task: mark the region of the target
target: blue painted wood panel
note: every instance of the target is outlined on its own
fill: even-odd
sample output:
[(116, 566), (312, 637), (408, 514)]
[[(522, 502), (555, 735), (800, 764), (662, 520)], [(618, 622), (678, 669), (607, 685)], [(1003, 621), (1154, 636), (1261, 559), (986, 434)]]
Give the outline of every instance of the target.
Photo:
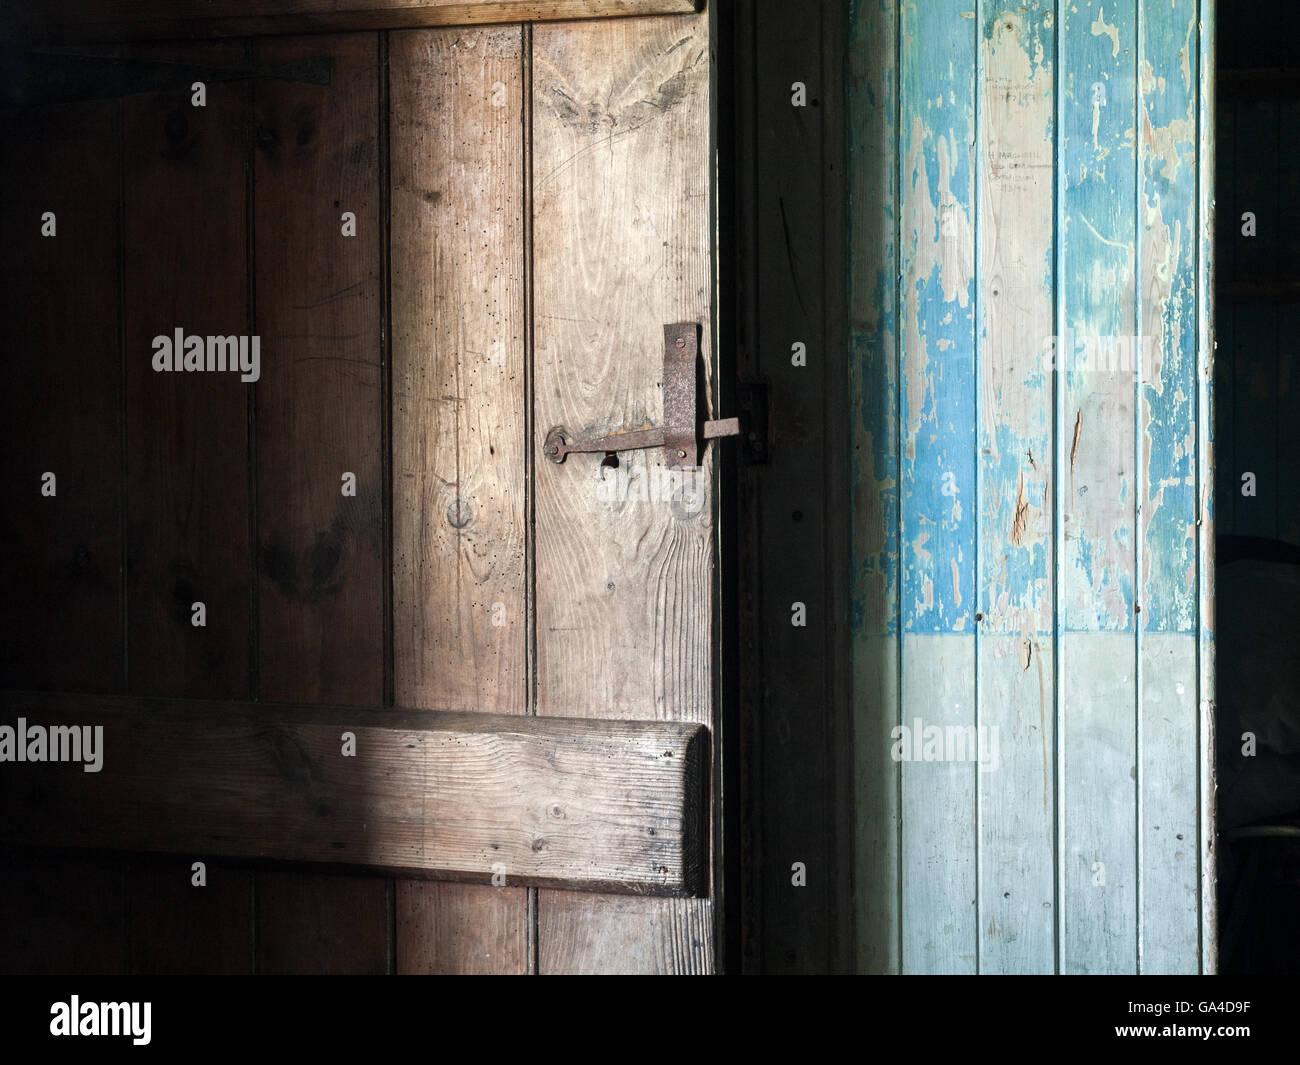
[(1206, 718), (1212, 697), (1212, 633), (1207, 626), (1212, 525), (1210, 285), (1213, 115), (1209, 58), (1214, 12), (1209, 0), (1026, 0), (855, 0), (850, 9), (850, 269), (854, 559), (852, 624), (855, 703), (858, 966), (880, 972), (1194, 972), (1212, 966)]

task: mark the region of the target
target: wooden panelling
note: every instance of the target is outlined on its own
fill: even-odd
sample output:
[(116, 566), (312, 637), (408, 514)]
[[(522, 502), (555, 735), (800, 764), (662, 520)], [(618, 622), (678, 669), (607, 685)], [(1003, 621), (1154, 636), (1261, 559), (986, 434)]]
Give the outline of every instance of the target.
[(976, 711), (978, 758), (978, 915), (980, 972), (1040, 973), (1054, 970), (1054, 847), (1053, 788), (1055, 653), (1052, 631), (1055, 557), (1055, 474), (1052, 458), (1053, 402), (1043, 340), (1055, 334), (1051, 270), (1054, 220), (1053, 127), (1056, 39), (1052, 0), (1036, 0), (1013, 10), (987, 11), (980, 29), (980, 94), (977, 301), (980, 329), (978, 345), (978, 596), (981, 613), (976, 650), (979, 696)]
[(286, 0), (184, 0), (180, 3), (155, 0), (52, 0), (33, 10), (7, 13), (2, 24), (14, 35), (44, 40), (77, 41), (126, 40), (304, 33), (428, 27), (469, 24), (584, 19), (653, 14), (690, 13), (698, 7), (696, 0)]
[(0, 444), (7, 497), (0, 523), (0, 550), (7, 561), (0, 569), (0, 685), (120, 692), (123, 683), (121, 592), (121, 361), (117, 299), (118, 182), (117, 105), (109, 100), (84, 104), (32, 109), (6, 118), (8, 152), (0, 176), (0, 238), (6, 251), (0, 263), (0, 309), (8, 330), (7, 382), (0, 400)]
[[(207, 85), (206, 106), (193, 107), (189, 89), (129, 96), (124, 99), (123, 279), (126, 399), (127, 661), (129, 692), (185, 698), (248, 697), (251, 692), (250, 582), (249, 387), (235, 372), (155, 372), (153, 338), (183, 329), (186, 335), (238, 336), (251, 332), (247, 286), (246, 89), (239, 84)], [(231, 911), (196, 900), (187, 872), (191, 861), (209, 857), (187, 851), (152, 892), (155, 921), (133, 925), (132, 954), (141, 967), (157, 962), (167, 968), (172, 945), (162, 939), (172, 928), (187, 927), (201, 940), (250, 939), (250, 927), (226, 923)], [(243, 61), (242, 44), (140, 47), (128, 53), (133, 57), (227, 67)], [(248, 886), (249, 873), (230, 870), (221, 873)], [(194, 603), (203, 603), (205, 625), (195, 626)], [(207, 962), (192, 960), (185, 967), (202, 970)]]
[[(273, 70), (324, 58), (332, 65), (328, 86), (268, 79), (253, 88), (254, 317), (265, 360), (256, 390), (257, 695), (271, 701), (379, 706), (384, 692), (382, 425), (385, 399), (381, 369), (379, 43), (375, 33), (254, 42), (254, 64)], [(383, 912), (390, 889), (385, 879), (287, 873), (259, 879), (259, 943), (274, 943), (270, 968), (310, 971), (320, 933), (311, 923), (272, 929), (266, 924), (283, 903), (343, 917), (331, 930), (331, 972), (351, 958), (363, 972), (388, 955), (388, 923), (349, 918), (348, 907)]]
[(257, 963), (259, 972), (267, 974), (341, 974), (380, 975), (391, 971), (389, 896), (382, 888), (385, 882), (371, 877), (330, 876), (327, 889), (322, 887), (321, 879), (294, 873), (263, 873), (259, 874)]
[(1197, 417), (1197, 258), (1199, 248), (1197, 186), (1197, 5), (1195, 0), (1175, 0), (1165, 17), (1141, 19), (1139, 45), (1139, 333), (1144, 339), (1143, 358), (1138, 366), (1138, 630), (1138, 967), (1143, 973), (1198, 972), (1200, 925), (1197, 835), (1200, 802), (1195, 775), (1186, 770), (1198, 760), (1196, 623), (1198, 582)]
[[(246, 273), (245, 90), (237, 84), (208, 85), (205, 107), (193, 107), (189, 90), (131, 96), (125, 98), (125, 348), (127, 400), (128, 689), (138, 694), (241, 698), (250, 695), (248, 387), (236, 373), (154, 372), (152, 339), (182, 328), (187, 336), (245, 334), (249, 325)], [(203, 47), (158, 46), (135, 51), (143, 57), (222, 65), (241, 61), (242, 45), (224, 44)], [(193, 603), (203, 602), (207, 619), (202, 627), (193, 624)]]
[[(527, 706), (528, 624), (525, 500), (526, 322), (524, 315), (524, 114), (522, 30), (515, 28), (414, 31), (390, 34), (393, 399), (394, 684), (398, 703), (520, 715)], [(514, 882), (519, 869), (506, 862), (506, 887), (439, 886), (405, 882), (398, 885), (398, 965), (402, 970), (452, 972), (482, 970), (520, 972), (528, 970), (527, 899)]]
[[(909, 729), (963, 729), (976, 723), (974, 627), (978, 604), (974, 580), (977, 501), (975, 474), (976, 404), (974, 334), (975, 105), (976, 35), (962, 0), (944, 0), (925, 9), (905, 7), (901, 24), (899, 149), (903, 165), (899, 201), (901, 297), (900, 490), (904, 503), (900, 514), (902, 670), (901, 724)], [(973, 762), (907, 759), (902, 764), (902, 966), (906, 972), (973, 972), (977, 959), (975, 791), (977, 769)]]
[[(534, 27), (532, 59), (535, 394), (534, 456), (552, 425), (577, 434), (598, 434), (661, 424), (662, 325), (686, 320), (702, 323), (706, 369), (712, 363), (708, 124), (709, 52), (707, 16)], [(708, 466), (685, 485), (686, 474), (667, 472), (658, 450), (623, 453), (617, 470), (602, 469), (597, 456), (574, 456), (562, 466), (536, 460), (537, 712), (549, 716), (651, 718), (708, 724), (712, 718), (712, 485)], [(709, 902), (658, 901), (617, 912), (600, 896), (542, 892), (538, 904), (539, 967), (542, 972), (585, 971), (595, 966), (640, 971), (709, 971), (713, 966), (712, 914)], [(590, 941), (565, 930), (606, 928), (597, 958)], [(629, 490), (635, 477), (644, 493)]]
[[(707, 846), (703, 810), (709, 754), (706, 731), (692, 722), (593, 721), (452, 712), (306, 707), (4, 692), (0, 696), (7, 726), (102, 724), (99, 771), (29, 762), (12, 766), (0, 781), (11, 819), (0, 831), (8, 842), (79, 846), (328, 863), (423, 871), (446, 879), (486, 883), (502, 872), (508, 882), (667, 895), (699, 894), (706, 881)], [(351, 733), (356, 755), (344, 754)]]
[[(1213, 9), (1208, 3), (1032, 3), (1015, 8), (860, 0), (851, 10), (853, 401), (864, 413), (855, 428), (854, 599), (855, 757), (883, 781), (858, 787), (858, 965), (874, 971), (1194, 972), (1213, 964), (1206, 713), (1211, 685), (1208, 380), (1209, 106), (1205, 98)], [(974, 725), (997, 765), (904, 763), (901, 784), (875, 748), (892, 720), (908, 727), (930, 715), (941, 725)]]

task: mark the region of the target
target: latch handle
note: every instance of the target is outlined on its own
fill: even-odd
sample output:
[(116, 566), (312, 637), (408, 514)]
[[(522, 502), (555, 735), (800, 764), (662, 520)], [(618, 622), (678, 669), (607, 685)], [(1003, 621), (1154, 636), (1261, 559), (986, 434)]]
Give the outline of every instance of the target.
[(590, 440), (571, 442), (564, 427), (556, 426), (549, 431), (544, 443), (545, 456), (559, 465), (571, 453), (612, 453), (663, 446), (668, 468), (693, 467), (698, 464), (699, 441), (740, 435), (739, 419), (735, 417), (697, 422), (697, 363), (699, 356), (699, 324), (692, 322), (670, 324), (664, 327), (663, 386), (664, 427), (615, 433)]

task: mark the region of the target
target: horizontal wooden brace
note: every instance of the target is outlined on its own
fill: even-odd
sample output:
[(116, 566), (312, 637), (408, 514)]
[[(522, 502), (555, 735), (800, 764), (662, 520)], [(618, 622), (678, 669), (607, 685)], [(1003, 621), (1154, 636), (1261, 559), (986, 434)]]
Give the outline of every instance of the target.
[[(707, 892), (706, 776), (709, 764), (707, 729), (689, 723), (591, 720), (398, 709), (367, 709), (7, 691), (0, 698), (0, 838), (13, 844), (174, 853), (196, 860), (221, 857), (335, 863), (459, 881), (675, 896)], [(86, 771), (91, 759), (83, 748), (80, 761), (51, 762), (48, 740), (55, 726), (102, 726), (98, 771)], [(344, 755), (346, 732), (355, 736), (355, 756)], [(16, 761), (16, 749), (48, 759)], [(63, 755), (72, 754), (65, 732), (59, 735)]]
[(697, 10), (696, 0), (43, 0), (38, 3), (6, 4), (0, 26), (9, 36), (33, 42), (82, 43), (161, 39), (186, 39), (413, 28), (471, 24), (585, 19), (640, 15), (688, 13)]

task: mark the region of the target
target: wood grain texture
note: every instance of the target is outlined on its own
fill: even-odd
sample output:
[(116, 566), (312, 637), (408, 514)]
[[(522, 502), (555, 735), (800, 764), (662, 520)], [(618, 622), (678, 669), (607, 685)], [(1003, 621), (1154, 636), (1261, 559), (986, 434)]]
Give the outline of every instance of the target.
[[(977, 37), (962, 0), (945, 0), (925, 8), (902, 9), (899, 69), (904, 103), (899, 122), (903, 166), (899, 208), (901, 289), (900, 480), (902, 725), (910, 730), (964, 728), (976, 725), (975, 654), (977, 497), (976, 476), (977, 405), (974, 236), (976, 163), (975, 80)], [(975, 972), (979, 933), (976, 903), (976, 763), (911, 760), (902, 767), (902, 964), (904, 973)]]
[(1061, 972), (1133, 972), (1137, 963), (1136, 744), (1138, 696), (1135, 620), (1137, 565), (1137, 374), (1120, 356), (1116, 340), (1137, 334), (1138, 253), (1137, 166), (1136, 4), (1114, 6), (1095, 0), (1064, 12), (1060, 31), (1068, 61), (1064, 71), (1062, 208), (1066, 222), (1060, 236), (1059, 311), (1070, 357), (1058, 384), (1058, 453), (1062, 528), (1059, 601), (1061, 794)]
[(469, 24), (607, 18), (637, 15), (691, 13), (699, 6), (695, 0), (186, 0), (182, 4), (159, 0), (54, 0), (35, 11), (6, 13), (2, 24), (12, 36), (61, 41), (116, 41), (171, 38), (246, 36), (414, 28)]
[[(268, 701), (376, 705), (383, 702), (381, 460), (382, 417), (378, 165), (378, 67), (375, 35), (258, 41), (254, 61), (273, 67), (328, 55), (334, 62), (330, 86), (267, 80), (254, 87), (255, 314), (262, 347), (262, 376), (256, 387), (259, 650), (259, 695)], [(355, 236), (343, 236), (343, 212), (355, 214)], [(356, 496), (343, 495), (343, 474), (355, 474)]]
[(1054, 656), (1055, 478), (1052, 460), (1053, 401), (1051, 368), (1044, 369), (1043, 339), (1055, 334), (1050, 264), (1054, 249), (1053, 120), (1056, 48), (1054, 3), (1038, 0), (1011, 11), (989, 12), (980, 30), (982, 72), (980, 105), (977, 303), (982, 317), (978, 365), (979, 449), (978, 588), (983, 615), (976, 650), (979, 691), (976, 722), (990, 741), (978, 772), (979, 970), (983, 973), (1051, 973), (1055, 967), (1054, 784)]
[[(121, 595), (121, 365), (117, 300), (117, 106), (110, 101), (23, 111), (6, 119), (6, 153), (0, 181), (0, 239), (7, 250), (0, 265), (0, 309), (9, 332), (6, 383), (0, 402), (0, 448), (8, 490), (0, 526), (0, 596), (6, 604), (0, 624), (0, 677), (10, 686), (120, 691), (123, 683)], [(55, 214), (56, 236), (42, 236), (44, 212)], [(43, 476), (54, 474), (56, 496), (42, 495)]]
[(1198, 242), (1197, 151), (1199, 42), (1194, 30), (1199, 16), (1197, 0), (1174, 0), (1159, 18), (1143, 18), (1139, 43), (1139, 322), (1151, 354), (1139, 364), (1138, 479), (1139, 486), (1138, 657), (1138, 849), (1139, 872), (1138, 969), (1144, 973), (1197, 973), (1200, 967), (1197, 833), (1199, 801), (1196, 777), (1184, 767), (1197, 764), (1198, 706), (1196, 618), (1198, 586), (1197, 413), (1197, 271)]
[[(708, 850), (702, 819), (708, 756), (707, 732), (694, 723), (602, 721), (452, 712), (310, 707), (0, 692), (5, 723), (103, 724), (103, 770), (15, 762), (0, 780), (13, 819), (2, 831), (12, 842), (83, 846), (334, 863), (423, 872), (452, 880), (489, 884), (499, 862), (509, 884), (531, 883), (663, 895), (697, 894), (704, 882)], [(341, 755), (344, 730), (356, 736), (356, 759)]]
[(396, 699), (401, 704), (513, 714), (524, 711), (526, 651), (523, 253), (523, 135), (519, 28), (397, 32), (390, 37), (392, 226), (394, 579)]
[[(314, 85), (267, 79), (253, 85), (254, 321), (262, 340), (263, 368), (256, 390), (256, 467), (258, 696), (271, 701), (379, 706), (384, 696), (384, 578), (382, 454), (383, 403), (380, 265), (379, 63), (377, 34), (255, 41), (253, 64), (272, 69), (324, 57), (331, 61), (330, 84)], [(284, 891), (310, 911), (337, 918), (329, 930), (330, 958), (318, 960), (320, 928), (309, 924), (270, 929), (277, 910), (272, 902), (259, 910), (259, 943), (273, 943), (275, 953), (261, 960), (277, 971), (371, 971), (374, 959), (390, 956), (389, 925), (363, 917), (386, 906), (390, 885), (382, 878), (355, 879), (303, 872), (259, 878), (259, 898)], [(344, 474), (355, 477), (354, 495), (343, 495)], [(344, 212), (352, 214), (352, 236), (345, 236)]]
[[(515, 714), (526, 711), (528, 604), (526, 545), (524, 241), (524, 122), (522, 30), (514, 28), (414, 31), (390, 34), (389, 67), (391, 144), (393, 391), (394, 685), (399, 704)], [(401, 883), (397, 891), (398, 966), (403, 971), (525, 971), (529, 968), (526, 896), (520, 888)]]
[[(130, 690), (142, 694), (240, 698), (250, 695), (249, 580), (248, 387), (237, 374), (154, 372), (152, 339), (182, 327), (188, 335), (238, 335), (247, 332), (244, 88), (234, 84), (208, 85), (206, 107), (192, 107), (189, 91), (143, 94), (125, 99), (125, 322), (127, 409), (128, 665)], [(242, 59), (242, 47), (228, 44), (192, 48), (142, 45), (131, 53), (146, 58), (233, 65)], [(206, 605), (206, 627), (192, 626), (192, 602)]]
[(402, 879), (397, 882), (396, 965), (397, 974), (472, 974), (495, 975), (521, 974), (527, 971), (528, 912), (524, 889)]
[(303, 975), (334, 974), (380, 975), (390, 972), (388, 893), (374, 890), (377, 883), (382, 889), (384, 881), (369, 877), (331, 876), (324, 890), (321, 879), (296, 873), (259, 873), (257, 968), (263, 974)]
[[(129, 692), (186, 698), (249, 697), (251, 689), (248, 388), (232, 373), (160, 373), (152, 370), (152, 338), (180, 328), (193, 335), (239, 335), (249, 332), (247, 276), (246, 89), (234, 83), (208, 85), (206, 107), (193, 107), (188, 90), (135, 95), (124, 98), (124, 310), (127, 459), (127, 643)], [(250, 942), (251, 914), (201, 901), (184, 875), (155, 883), (149, 897), (154, 919), (130, 925), (133, 966), (140, 972), (151, 966), (251, 971), (250, 954), (226, 955), (224, 945), (204, 958), (176, 958), (170, 932), (185, 927), (202, 943)], [(130, 57), (217, 66), (238, 64), (244, 56), (242, 44), (139, 46), (126, 51)], [(193, 602), (206, 604), (206, 627), (191, 625)], [(132, 863), (130, 882), (140, 873)]]
[[(586, 26), (537, 26), (533, 32), (533, 170), (535, 274), (535, 455), (552, 425), (594, 434), (659, 425), (662, 324), (689, 320), (702, 323), (706, 366), (710, 365), (709, 62), (707, 17), (610, 21)], [(537, 710), (539, 714), (712, 722), (712, 507), (709, 468), (684, 486), (685, 474), (663, 471), (660, 451), (621, 456), (614, 487), (602, 489), (598, 459), (577, 455), (562, 466), (536, 462)], [(609, 928), (601, 943), (601, 966), (663, 965), (675, 971), (707, 971), (713, 967), (713, 938), (709, 910), (708, 903), (661, 902), (610, 918), (609, 900), (544, 892), (539, 901), (539, 953), (542, 971), (588, 970), (597, 964), (592, 937), (573, 938), (567, 930)], [(648, 498), (620, 490), (636, 478)]]

